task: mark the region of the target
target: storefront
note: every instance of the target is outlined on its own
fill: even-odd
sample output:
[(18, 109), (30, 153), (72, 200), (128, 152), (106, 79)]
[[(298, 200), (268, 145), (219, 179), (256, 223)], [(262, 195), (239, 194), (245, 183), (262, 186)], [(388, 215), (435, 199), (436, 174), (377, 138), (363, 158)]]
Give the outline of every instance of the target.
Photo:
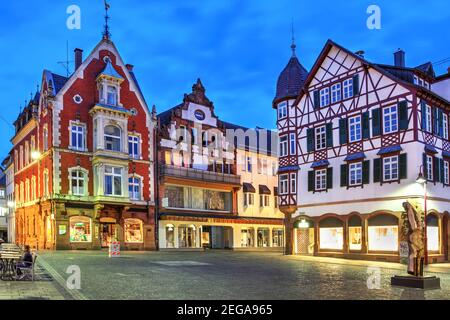
[(329, 217), (319, 222), (319, 249), (325, 251), (343, 251), (344, 236), (343, 232), (344, 230), (343, 226), (343, 222), (337, 218), (333, 217)]
[(393, 215), (387, 214), (381, 214), (368, 219), (368, 248), (369, 252), (377, 252), (398, 253), (399, 247), (399, 219)]

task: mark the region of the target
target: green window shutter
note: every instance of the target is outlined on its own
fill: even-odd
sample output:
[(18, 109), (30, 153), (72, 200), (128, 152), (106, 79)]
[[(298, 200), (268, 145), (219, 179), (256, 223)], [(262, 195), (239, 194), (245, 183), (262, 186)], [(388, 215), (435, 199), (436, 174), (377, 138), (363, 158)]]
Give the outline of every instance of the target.
[(438, 111), (436, 107), (432, 107), (432, 115), (433, 129), (433, 133), (437, 135), (439, 130), (438, 117)]
[(341, 187), (347, 187), (348, 185), (348, 165), (346, 164), (342, 164), (341, 167), (341, 171), (340, 173), (341, 179), (340, 183)]
[(400, 179), (406, 179), (407, 177), (407, 155), (406, 153), (404, 154), (400, 154), (399, 159), (399, 171)]
[(427, 161), (427, 157), (426, 153), (423, 153), (423, 174), (425, 179), (428, 179)]
[(339, 119), (339, 139), (340, 145), (346, 144), (348, 139), (347, 136), (348, 132), (347, 134), (347, 119)]
[(327, 148), (333, 147), (333, 132), (332, 123), (327, 123), (326, 126), (326, 140)]
[(408, 128), (408, 116), (407, 101), (402, 101), (398, 103), (399, 122), (400, 131), (401, 130), (407, 130)]
[(310, 128), (312, 129), (307, 129), (307, 152), (313, 152), (315, 148), (314, 147), (314, 129)]
[(443, 111), (442, 109), (438, 109), (437, 116), (438, 114), (437, 119), (438, 135), (441, 137), (443, 137)]
[(355, 74), (357, 75), (354, 75), (353, 80), (353, 95), (355, 96), (359, 95), (360, 90), (359, 89), (359, 74)]
[(309, 171), (308, 174), (308, 192), (313, 192), (315, 188), (314, 189), (314, 184), (315, 172), (313, 171)]
[(372, 134), (375, 138), (375, 136), (379, 136), (381, 133), (381, 109), (379, 108), (372, 110)]
[(320, 94), (318, 90), (316, 90), (316, 92), (315, 90), (313, 94), (314, 96), (314, 109), (316, 109), (320, 108)]
[(362, 138), (365, 139), (369, 139), (370, 137), (370, 125), (369, 112), (367, 111), (362, 114)]
[(433, 157), (433, 181), (435, 182), (439, 182), (440, 178), (440, 171), (439, 173), (440, 165), (439, 158), (435, 157)]
[(332, 189), (333, 185), (333, 169), (334, 168), (330, 167), (328, 168), (327, 169), (327, 189)]
[(363, 162), (363, 170), (362, 172), (363, 184), (369, 184), (370, 182), (370, 160), (368, 160)]
[(421, 101), (421, 116), (422, 130), (424, 131), (428, 131), (429, 129), (426, 125), (426, 103), (423, 101)]
[(444, 159), (439, 159), (440, 164), (439, 168), (440, 166), (440, 181), (441, 183), (445, 183), (445, 179), (444, 164)]
[(381, 176), (382, 172), (381, 165), (381, 158), (378, 158), (374, 159), (374, 167), (373, 174), (374, 178), (373, 179), (374, 183), (381, 182)]

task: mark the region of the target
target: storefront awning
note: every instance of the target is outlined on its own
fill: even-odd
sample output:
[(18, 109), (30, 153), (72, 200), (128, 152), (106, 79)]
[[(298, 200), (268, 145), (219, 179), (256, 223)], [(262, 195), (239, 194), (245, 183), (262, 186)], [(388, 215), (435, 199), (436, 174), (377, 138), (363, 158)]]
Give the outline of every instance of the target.
[(256, 189), (254, 188), (252, 184), (248, 183), (243, 183), (243, 192), (246, 193), (256, 193)]
[(268, 195), (272, 194), (271, 193), (270, 189), (265, 185), (259, 185), (259, 194)]

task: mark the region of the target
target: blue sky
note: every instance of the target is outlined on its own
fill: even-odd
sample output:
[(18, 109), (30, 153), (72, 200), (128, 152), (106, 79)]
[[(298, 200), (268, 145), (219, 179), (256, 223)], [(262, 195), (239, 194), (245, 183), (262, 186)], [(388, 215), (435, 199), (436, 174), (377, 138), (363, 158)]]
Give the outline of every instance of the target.
[[(306, 68), (310, 69), (328, 38), (354, 51), (365, 50), (367, 60), (382, 63), (392, 63), (392, 53), (398, 48), (405, 49), (407, 66), (415, 66), (428, 61), (434, 62), (450, 57), (450, 43), (448, 35), (448, 24), (450, 20), (450, 4), (446, 1), (413, 1), (347, 0), (324, 1), (288, 0), (151, 0), (110, 0), (111, 30), (112, 38), (126, 63), (135, 64), (135, 71), (148, 103), (156, 105), (159, 113), (181, 102), (184, 93), (189, 93), (192, 85), (198, 77), (202, 79), (210, 99), (215, 103), (216, 113), (221, 119), (250, 127), (258, 126), (271, 128), (275, 126), (275, 113), (271, 108), (277, 77), (290, 58), (291, 24), (294, 19), (298, 57)], [(65, 59), (67, 40), (71, 58), (74, 47), (80, 47), (88, 54), (100, 40), (103, 23), (103, 0), (34, 1), (4, 1), (0, 6), (0, 56), (2, 63), (0, 70), (2, 111), (0, 115), (0, 128), (4, 139), (0, 144), (0, 158), (10, 150), (9, 138), (15, 133), (12, 124), (21, 108), (40, 82), (43, 68), (65, 75), (64, 69), (57, 62)], [(66, 28), (67, 6), (77, 4), (81, 9), (81, 30), (70, 30)], [(381, 8), (381, 30), (370, 30), (366, 27), (367, 9), (373, 3)], [(450, 62), (436, 67), (438, 74), (444, 73)]]

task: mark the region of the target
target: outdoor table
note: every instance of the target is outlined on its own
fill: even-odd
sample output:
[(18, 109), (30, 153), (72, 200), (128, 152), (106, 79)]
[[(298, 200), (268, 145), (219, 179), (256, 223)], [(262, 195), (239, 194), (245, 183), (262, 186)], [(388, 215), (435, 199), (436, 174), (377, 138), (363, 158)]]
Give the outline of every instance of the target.
[(1, 277), (2, 281), (7, 279), (12, 280), (15, 278), (15, 272), (16, 270), (15, 265), (17, 261), (21, 259), (21, 254), (16, 252), (8, 252), (2, 251), (4, 252), (0, 252), (0, 259), (3, 265)]

